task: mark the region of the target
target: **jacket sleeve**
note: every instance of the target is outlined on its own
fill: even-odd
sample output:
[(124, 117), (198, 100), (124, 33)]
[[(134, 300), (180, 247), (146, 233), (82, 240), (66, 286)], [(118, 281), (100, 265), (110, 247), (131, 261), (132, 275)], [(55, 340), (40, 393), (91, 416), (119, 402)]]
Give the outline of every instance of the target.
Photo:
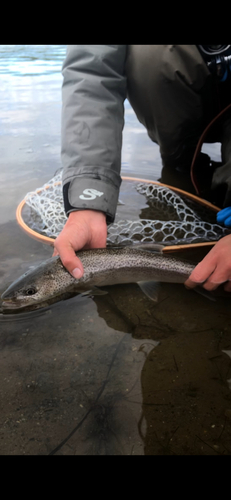
[(126, 45), (74, 45), (68, 46), (63, 68), (62, 109), (62, 149), (63, 179), (63, 194), (65, 210), (68, 215), (71, 211), (91, 209), (103, 211), (106, 215), (108, 223), (113, 222), (116, 211), (121, 180), (120, 174), (121, 164), (122, 134), (124, 123), (124, 101), (126, 97), (126, 82), (125, 71)]

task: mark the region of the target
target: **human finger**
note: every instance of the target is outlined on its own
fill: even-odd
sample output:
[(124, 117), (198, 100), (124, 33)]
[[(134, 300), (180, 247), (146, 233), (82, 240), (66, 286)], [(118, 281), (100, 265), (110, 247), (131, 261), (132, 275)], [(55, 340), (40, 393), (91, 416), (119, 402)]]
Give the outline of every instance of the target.
[(231, 277), (231, 271), (226, 261), (220, 260), (217, 264), (216, 268), (215, 269), (203, 285), (204, 288), (209, 291), (214, 290), (219, 286), (222, 284), (226, 283)]
[(231, 216), (230, 216), (226, 218), (224, 222), (224, 225), (227, 227), (231, 227)]
[[(231, 273), (229, 267), (227, 267), (227, 263), (222, 261), (214, 268), (212, 272), (211, 272), (212, 267), (207, 266), (205, 270), (207, 269), (208, 274), (205, 280), (205, 274), (200, 274), (201, 281), (194, 277), (194, 270), (187, 281), (185, 283), (186, 288), (192, 288), (198, 284), (200, 284), (205, 290), (210, 291), (215, 290), (220, 285), (227, 282), (231, 277)], [(200, 267), (198, 271), (200, 272)]]
[(214, 270), (216, 265), (212, 262), (208, 261), (207, 263), (203, 260), (196, 266), (189, 277), (185, 282), (185, 286), (188, 288), (193, 288), (198, 285), (202, 285), (210, 276)]
[(83, 276), (84, 272), (84, 269), (81, 261), (77, 256), (72, 246), (70, 245), (64, 245), (66, 244), (59, 246), (59, 255), (63, 265), (69, 272), (74, 278), (79, 279)]
[(59, 254), (56, 248), (55, 247), (52, 255), (52, 257), (59, 255)]
[(221, 210), (217, 213), (217, 222), (222, 223), (229, 217), (231, 216), (231, 207), (227, 207)]

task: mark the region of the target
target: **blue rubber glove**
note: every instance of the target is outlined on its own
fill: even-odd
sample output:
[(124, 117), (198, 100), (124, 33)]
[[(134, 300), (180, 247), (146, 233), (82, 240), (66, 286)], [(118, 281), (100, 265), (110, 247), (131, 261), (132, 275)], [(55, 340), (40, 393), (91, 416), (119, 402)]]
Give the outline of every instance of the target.
[(217, 222), (220, 223), (225, 223), (223, 224), (227, 227), (231, 227), (231, 207), (226, 207), (217, 213)]

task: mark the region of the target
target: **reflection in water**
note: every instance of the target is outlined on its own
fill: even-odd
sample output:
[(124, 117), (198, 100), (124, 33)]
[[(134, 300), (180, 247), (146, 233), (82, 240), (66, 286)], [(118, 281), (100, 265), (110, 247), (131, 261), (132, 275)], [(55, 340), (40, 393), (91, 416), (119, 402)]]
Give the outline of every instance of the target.
[[(135, 446), (134, 437), (132, 441), (131, 423), (136, 413), (133, 408), (134, 404), (140, 406), (141, 400), (141, 395), (139, 377), (137, 373), (140, 365), (143, 361), (143, 356), (147, 356), (150, 349), (155, 347), (158, 344), (152, 341), (147, 344), (141, 342), (133, 344), (131, 357), (130, 339), (125, 334), (116, 345), (109, 364), (108, 371), (96, 397), (93, 401), (89, 397), (88, 402), (89, 408), (80, 421), (63, 441), (54, 449), (49, 454), (55, 454), (68, 443), (72, 449), (71, 439), (80, 430), (82, 431), (81, 439), (75, 442), (75, 454), (106, 455), (115, 455), (133, 454)], [(121, 381), (126, 377), (127, 388), (121, 390)], [(127, 368), (124, 373), (124, 364), (120, 360), (127, 361)], [(84, 441), (84, 446), (81, 445), (81, 441)], [(132, 369), (131, 362), (135, 368)], [(127, 377), (128, 372), (129, 367), (129, 377)]]
[[(209, 332), (203, 332), (203, 342), (201, 342), (201, 333), (194, 336), (194, 346), (187, 336), (182, 341), (183, 349), (191, 349), (190, 356), (182, 356), (183, 350), (177, 348), (179, 344), (169, 343), (158, 347), (158, 356), (156, 351), (151, 352), (142, 371), (143, 411), (140, 423), (141, 429), (143, 418), (146, 424), (146, 431), (143, 435), (144, 447), (144, 453), (149, 455), (156, 454), (178, 455), (183, 454), (231, 454), (230, 443), (230, 410), (222, 410), (219, 417), (215, 410), (220, 399), (221, 409), (225, 407), (216, 391), (219, 384), (224, 397), (230, 401), (230, 395), (227, 390), (226, 378), (231, 368), (230, 362), (221, 354), (215, 354), (210, 351), (198, 351), (196, 343), (208, 349), (210, 338)], [(145, 392), (146, 387), (152, 387), (151, 391)], [(186, 363), (190, 358), (191, 364)]]

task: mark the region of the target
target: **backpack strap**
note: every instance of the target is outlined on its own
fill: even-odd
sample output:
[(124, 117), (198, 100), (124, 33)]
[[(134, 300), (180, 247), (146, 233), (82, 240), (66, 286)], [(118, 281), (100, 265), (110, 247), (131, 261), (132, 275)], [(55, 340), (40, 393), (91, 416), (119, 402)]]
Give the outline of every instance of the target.
[(198, 178), (197, 178), (195, 170), (195, 165), (203, 144), (208, 133), (214, 124), (230, 109), (231, 109), (231, 104), (227, 105), (222, 111), (219, 112), (207, 126), (203, 132), (197, 144), (195, 152), (192, 161), (190, 171), (191, 180), (194, 187), (197, 195), (200, 196), (201, 192), (201, 189)]

